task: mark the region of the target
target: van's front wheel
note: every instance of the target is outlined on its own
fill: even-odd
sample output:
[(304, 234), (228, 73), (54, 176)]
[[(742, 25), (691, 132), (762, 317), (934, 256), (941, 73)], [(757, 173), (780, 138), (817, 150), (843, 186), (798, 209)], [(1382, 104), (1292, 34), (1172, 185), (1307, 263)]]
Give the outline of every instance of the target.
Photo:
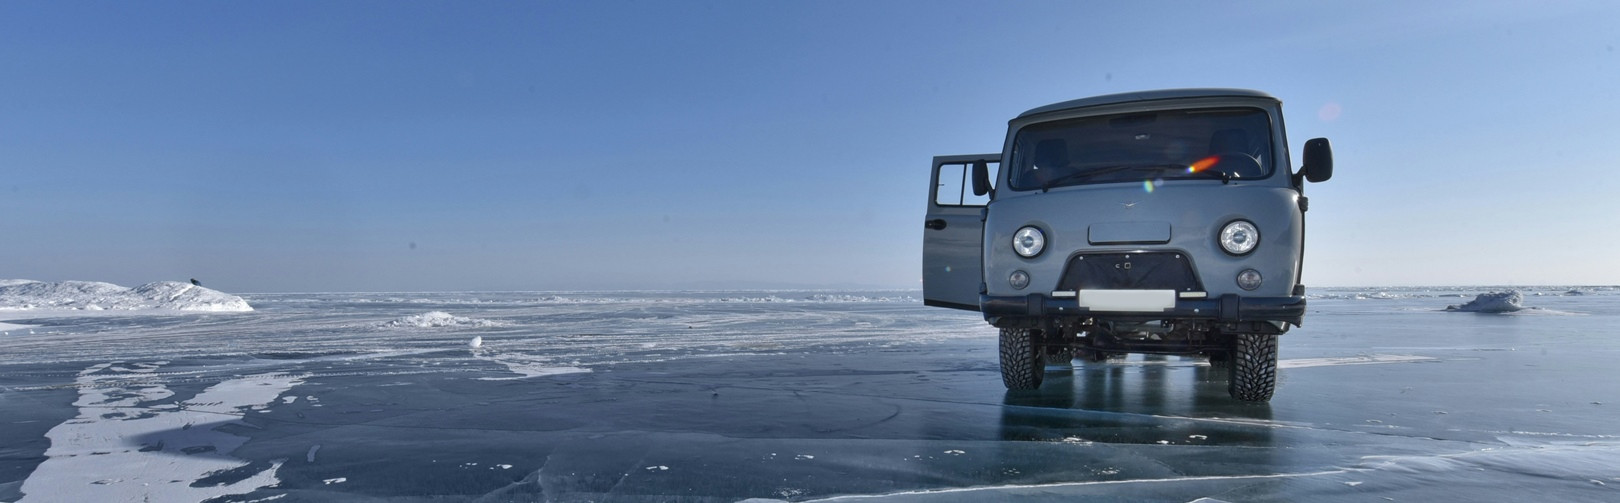
[(1226, 363), (1230, 369), (1229, 384), (1229, 393), (1232, 398), (1243, 401), (1258, 402), (1267, 402), (1272, 398), (1275, 390), (1278, 353), (1278, 335), (1239, 334), (1234, 336), (1236, 344)]
[(1044, 377), (1045, 351), (1037, 342), (1042, 332), (1034, 329), (1012, 328), (1002, 328), (1000, 332), (999, 344), (1000, 354), (1000, 367), (1002, 378), (1007, 389), (1012, 390), (1033, 390), (1039, 388)]

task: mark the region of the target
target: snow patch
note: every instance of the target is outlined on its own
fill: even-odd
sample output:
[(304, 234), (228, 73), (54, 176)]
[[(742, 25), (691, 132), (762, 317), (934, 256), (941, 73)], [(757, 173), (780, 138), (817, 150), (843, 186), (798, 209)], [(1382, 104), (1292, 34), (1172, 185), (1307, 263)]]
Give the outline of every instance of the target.
[(383, 328), (453, 328), (476, 327), (488, 327), (499, 326), (500, 324), (490, 320), (456, 316), (440, 311), (434, 311), (421, 314), (402, 317), (382, 324)]
[(502, 378), (492, 377), (478, 378), (482, 380), (514, 380), (535, 377), (593, 372), (588, 368), (569, 366), (556, 366), (538, 365), (498, 360), (493, 361), (507, 366), (511, 372), (521, 375), (517, 377), (506, 377)]
[(474, 342), (480, 343), (470, 349), (471, 354), (475, 358), (504, 366), (511, 372), (519, 375), (514, 377), (482, 377), (478, 380), (515, 380), (535, 377), (592, 372), (590, 368), (581, 367), (581, 361), (575, 360), (564, 363), (551, 358), (534, 356), (518, 353), (499, 352), (481, 348), (481, 338), (475, 338)]
[(89, 311), (112, 310), (126, 311), (141, 310), (203, 311), (212, 312), (243, 312), (254, 310), (240, 297), (183, 282), (167, 281), (149, 283), (131, 289), (110, 283), (85, 281), (42, 282), (27, 280), (0, 280), (0, 310), (76, 310)]
[(1447, 311), (1489, 313), (1505, 313), (1518, 311), (1524, 309), (1522, 305), (1523, 295), (1515, 289), (1501, 292), (1491, 292), (1480, 294), (1473, 300), (1461, 305), (1453, 305), (1446, 307)]
[(31, 325), (8, 323), (4, 321), (0, 321), (0, 335), (9, 336), (11, 331), (20, 331), (32, 329), (38, 327), (38, 325)]
[(150, 376), (160, 363), (136, 363), (131, 368), (113, 363), (96, 364), (82, 371), (77, 378), (79, 415), (51, 429), (46, 435), (51, 441), (44, 462), (22, 483), (23, 501), (48, 499), (54, 501), (200, 501), (235, 494), (244, 494), (279, 483), (276, 473), (283, 461), (277, 460), (234, 482), (219, 484), (171, 483), (175, 481), (195, 482), (220, 473), (250, 469), (250, 462), (228, 455), (249, 439), (219, 430), (225, 425), (247, 425), (240, 420), (244, 410), (272, 403), (280, 394), (302, 382), (303, 376), (272, 374), (244, 376), (219, 382), (185, 401), (161, 403), (175, 394)]

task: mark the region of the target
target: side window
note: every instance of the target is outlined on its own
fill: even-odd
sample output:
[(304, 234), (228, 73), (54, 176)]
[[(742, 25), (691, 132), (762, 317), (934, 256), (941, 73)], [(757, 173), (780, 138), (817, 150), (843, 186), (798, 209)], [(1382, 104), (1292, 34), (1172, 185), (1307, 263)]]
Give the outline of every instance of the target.
[[(973, 195), (971, 173), (971, 163), (950, 163), (939, 165), (938, 184), (935, 189), (935, 204), (942, 206), (983, 206), (988, 204), (990, 195)], [(997, 163), (991, 162), (989, 166), (992, 181), (995, 176)]]

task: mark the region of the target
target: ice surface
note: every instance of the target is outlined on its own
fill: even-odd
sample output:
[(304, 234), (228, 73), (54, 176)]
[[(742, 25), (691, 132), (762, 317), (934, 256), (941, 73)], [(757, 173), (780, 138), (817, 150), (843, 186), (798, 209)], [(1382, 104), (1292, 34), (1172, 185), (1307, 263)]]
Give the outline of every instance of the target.
[(1327, 366), (1360, 365), (1395, 363), (1434, 362), (1435, 358), (1425, 356), (1407, 355), (1395, 355), (1375, 354), (1373, 355), (1360, 355), (1348, 357), (1280, 359), (1278, 363), (1278, 368), (1283, 369)]
[(1142, 501), (1613, 500), (1620, 490), (1620, 433), (1612, 424), (1620, 338), (1604, 337), (1620, 316), (1620, 289), (1566, 286), (1513, 288), (1542, 308), (1580, 316), (1458, 316), (1436, 310), (1503, 287), (1314, 289), (1306, 325), (1282, 337), (1278, 397), (1267, 405), (1235, 403), (1226, 395), (1225, 372), (1196, 358), (1141, 357), (1049, 367), (1041, 391), (1007, 392), (998, 378), (994, 331), (977, 314), (923, 307), (913, 292), (671, 292), (347, 293), (246, 295), (256, 311), (226, 316), (108, 316), (112, 311), (25, 321), (34, 331), (0, 338), (0, 442), (12, 463), (0, 463), (0, 499), (101, 500), (332, 501), (735, 501), (748, 499)]
[(182, 282), (167, 281), (150, 283), (132, 289), (109, 283), (84, 281), (42, 282), (26, 280), (0, 280), (0, 311), (65, 310), (99, 311), (104, 310), (132, 311), (139, 310), (234, 312), (252, 311), (252, 307), (241, 297)]
[(1519, 291), (1510, 290), (1501, 292), (1492, 292), (1479, 294), (1475, 299), (1464, 304), (1447, 306), (1446, 310), (1451, 311), (1487, 313), (1505, 313), (1519, 311), (1525, 308), (1522, 306), (1523, 296)]
[(1480, 292), (1520, 291), (1523, 296), (1570, 296), (1586, 294), (1612, 294), (1620, 290), (1620, 286), (1598, 285), (1524, 286), (1516, 285), (1480, 285), (1482, 286), (1408, 287), (1313, 287), (1307, 289), (1307, 299), (1360, 300), (1388, 300), (1434, 298), (1473, 298)]

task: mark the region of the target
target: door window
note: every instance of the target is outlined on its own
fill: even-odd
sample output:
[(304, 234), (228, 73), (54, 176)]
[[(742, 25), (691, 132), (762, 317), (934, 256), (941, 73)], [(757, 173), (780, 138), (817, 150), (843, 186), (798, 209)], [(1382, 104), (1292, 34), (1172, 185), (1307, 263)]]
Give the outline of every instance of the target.
[[(973, 195), (971, 175), (972, 171), (972, 163), (948, 163), (939, 165), (938, 182), (935, 188), (935, 203), (940, 206), (983, 206), (989, 203), (989, 195)], [(995, 163), (990, 163), (993, 174)]]

